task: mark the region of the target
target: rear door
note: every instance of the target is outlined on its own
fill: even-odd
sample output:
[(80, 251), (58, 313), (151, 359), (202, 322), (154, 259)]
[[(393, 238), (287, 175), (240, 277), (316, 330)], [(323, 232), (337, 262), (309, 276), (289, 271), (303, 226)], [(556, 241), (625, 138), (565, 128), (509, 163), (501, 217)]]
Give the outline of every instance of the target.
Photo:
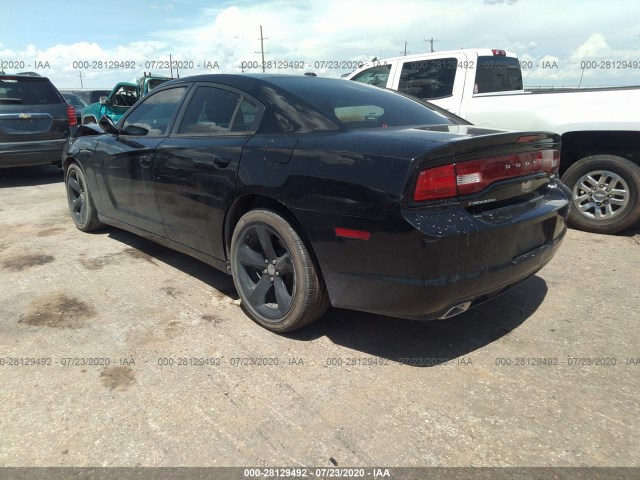
[(104, 135), (97, 150), (102, 152), (100, 169), (103, 181), (101, 195), (106, 206), (103, 214), (117, 220), (161, 236), (166, 236), (155, 192), (154, 177), (156, 166), (156, 147), (165, 139), (188, 88), (187, 86), (178, 86), (151, 94), (125, 118), (118, 135)]
[(214, 84), (198, 84), (189, 99), (180, 121), (176, 123), (172, 134), (158, 146), (156, 158), (156, 191), (167, 234), (170, 239), (220, 259), (224, 259), (223, 226), (224, 216), (234, 197), (236, 176), (243, 147), (255, 132), (263, 110), (260, 103), (237, 90)]
[(0, 143), (12, 143), (63, 140), (69, 136), (69, 123), (67, 107), (67, 103), (47, 78), (15, 75), (16, 76), (0, 76)]

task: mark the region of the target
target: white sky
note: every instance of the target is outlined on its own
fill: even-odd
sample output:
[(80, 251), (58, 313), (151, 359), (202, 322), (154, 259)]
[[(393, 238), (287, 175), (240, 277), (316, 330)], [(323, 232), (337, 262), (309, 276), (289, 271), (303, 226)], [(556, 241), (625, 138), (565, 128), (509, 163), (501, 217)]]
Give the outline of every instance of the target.
[[(5, 1), (0, 14), (0, 62), (5, 72), (34, 71), (51, 78), (59, 88), (80, 88), (80, 71), (84, 88), (110, 88), (118, 81), (131, 80), (146, 71), (169, 75), (169, 69), (153, 68), (153, 62), (175, 60), (184, 63), (179, 75), (241, 72), (242, 62), (260, 61), (260, 24), (264, 31), (265, 60), (304, 62), (308, 66), (296, 72), (313, 71), (321, 75), (339, 76), (352, 70), (348, 68), (317, 68), (322, 61), (352, 62), (400, 55), (406, 46), (411, 54), (430, 50), (427, 38), (435, 38), (434, 49), (440, 51), (461, 48), (497, 48), (512, 51), (534, 68), (523, 70), (526, 85), (578, 85), (582, 78), (582, 86), (640, 84), (640, 2), (557, 0), (330, 0), (322, 1), (246, 0), (232, 1), (174, 0), (166, 2), (149, 0), (59, 3), (42, 0)], [(109, 62), (132, 62), (135, 66), (129, 69), (109, 69)], [(297, 71), (270, 69), (282, 73), (293, 73)], [(558, 68), (542, 68), (555, 62)]]

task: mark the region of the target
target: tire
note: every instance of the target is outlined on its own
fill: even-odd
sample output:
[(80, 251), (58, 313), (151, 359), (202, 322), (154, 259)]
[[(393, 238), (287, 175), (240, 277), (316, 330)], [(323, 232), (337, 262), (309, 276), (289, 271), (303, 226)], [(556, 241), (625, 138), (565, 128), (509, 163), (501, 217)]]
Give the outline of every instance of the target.
[(100, 228), (104, 226), (98, 219), (98, 214), (91, 195), (83, 172), (79, 165), (75, 163), (71, 163), (68, 168), (65, 175), (65, 184), (69, 208), (73, 220), (77, 228), (82, 231), (87, 232)]
[(271, 210), (257, 209), (248, 212), (240, 218), (234, 230), (231, 244), (230, 259), (233, 280), (245, 311), (256, 323), (273, 332), (286, 332), (295, 330), (310, 324), (325, 314), (329, 306), (328, 296), (321, 277), (303, 241), (290, 224), (279, 214)]
[(629, 228), (640, 219), (640, 167), (625, 158), (611, 155), (594, 155), (579, 160), (568, 169), (562, 177), (562, 181), (572, 190), (572, 206), (569, 217), (570, 224), (578, 229), (590, 232), (613, 234)]

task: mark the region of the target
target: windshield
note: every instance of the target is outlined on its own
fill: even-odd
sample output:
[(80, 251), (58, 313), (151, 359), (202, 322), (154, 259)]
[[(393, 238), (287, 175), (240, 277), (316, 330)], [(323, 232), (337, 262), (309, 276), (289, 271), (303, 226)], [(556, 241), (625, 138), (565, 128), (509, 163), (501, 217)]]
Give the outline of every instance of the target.
[(424, 103), (393, 92), (351, 81), (317, 78), (304, 79), (293, 77), (283, 77), (281, 78), (269, 78), (268, 81), (292, 93), (314, 107), (319, 112), (332, 121), (342, 125), (347, 128), (364, 128), (421, 125), (452, 124), (460, 123), (457, 118), (430, 107)]

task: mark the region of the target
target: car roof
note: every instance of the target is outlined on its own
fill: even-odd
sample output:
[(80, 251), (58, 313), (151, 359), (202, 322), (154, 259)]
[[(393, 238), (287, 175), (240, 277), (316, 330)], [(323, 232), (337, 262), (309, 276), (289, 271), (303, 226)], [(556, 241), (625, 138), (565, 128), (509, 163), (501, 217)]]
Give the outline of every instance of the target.
[(333, 78), (303, 75), (263, 73), (240, 73), (238, 74), (206, 74), (183, 77), (165, 82), (154, 89), (154, 91), (182, 84), (190, 84), (199, 82), (208, 83), (216, 83), (241, 90), (260, 98), (262, 97), (261, 91), (263, 87), (268, 86), (281, 92), (285, 92), (289, 95), (293, 94), (277, 82), (272, 82), (269, 80), (284, 79), (292, 79), (302, 82), (307, 82), (311, 81), (320, 82), (345, 82), (345, 80)]
[(170, 85), (186, 82), (200, 82), (221, 83), (230, 85), (239, 84), (253, 84), (255, 85), (273, 78), (293, 78), (302, 79), (319, 79), (335, 81), (341, 79), (303, 75), (263, 73), (237, 73), (233, 74), (204, 74), (178, 78), (179, 79), (172, 79), (161, 86)]

